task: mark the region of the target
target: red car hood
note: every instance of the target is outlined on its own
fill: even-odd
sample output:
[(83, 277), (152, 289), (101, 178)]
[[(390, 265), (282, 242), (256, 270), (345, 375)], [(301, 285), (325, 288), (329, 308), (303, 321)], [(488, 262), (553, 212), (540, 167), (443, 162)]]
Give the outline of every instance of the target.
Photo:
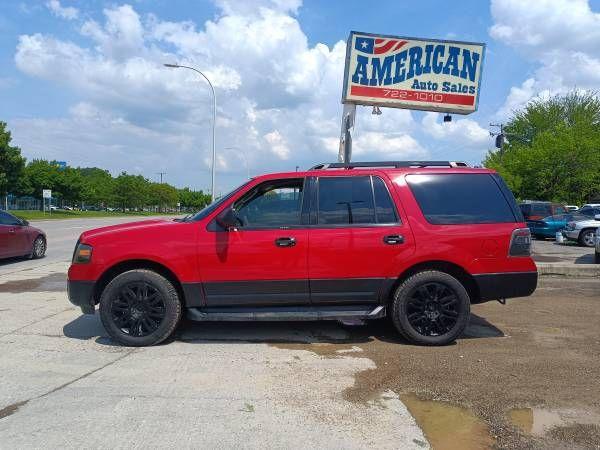
[(84, 241), (87, 239), (119, 232), (123, 231), (160, 226), (169, 226), (178, 223), (171, 220), (160, 218), (162, 219), (155, 219), (132, 222), (97, 228), (83, 232), (80, 239)]

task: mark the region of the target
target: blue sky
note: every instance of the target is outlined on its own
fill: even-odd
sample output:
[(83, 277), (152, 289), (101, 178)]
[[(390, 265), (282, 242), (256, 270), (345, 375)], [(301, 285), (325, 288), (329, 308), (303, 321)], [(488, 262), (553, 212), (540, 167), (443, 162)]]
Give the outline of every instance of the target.
[(0, 119), (8, 122), (14, 138), (26, 157), (65, 160), (75, 166), (100, 166), (117, 173), (123, 170), (156, 179), (156, 172), (166, 171), (169, 183), (207, 189), (210, 175), (210, 96), (206, 86), (191, 73), (163, 68), (160, 63), (178, 61), (196, 65), (215, 79), (218, 103), (217, 146), (219, 153), (217, 186), (221, 193), (244, 180), (246, 160), (252, 174), (276, 170), (291, 170), (336, 158), (341, 108), (340, 102), (344, 44), (350, 30), (396, 35), (485, 42), (487, 46), (478, 112), (467, 116), (455, 116), (452, 124), (442, 124), (440, 114), (385, 109), (380, 117), (371, 116), (369, 108), (359, 108), (355, 133), (355, 159), (402, 159), (423, 158), (480, 161), (493, 143), (487, 134), (489, 121), (507, 120), (512, 111), (534, 98), (572, 90), (600, 88), (600, 21), (598, 1), (574, 0), (543, 0), (532, 2), (509, 0), (447, 2), (432, 0), (416, 2), (381, 1), (372, 9), (364, 1), (270, 0), (233, 1), (229, 0), (141, 0), (126, 2), (56, 0), (26, 1), (11, 0), (0, 3)]

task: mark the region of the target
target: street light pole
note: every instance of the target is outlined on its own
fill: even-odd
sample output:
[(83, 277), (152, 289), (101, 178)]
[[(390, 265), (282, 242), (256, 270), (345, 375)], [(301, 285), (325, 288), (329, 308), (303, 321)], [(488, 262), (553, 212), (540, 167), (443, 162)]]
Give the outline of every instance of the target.
[(211, 199), (214, 203), (215, 197), (215, 181), (216, 159), (215, 135), (216, 123), (216, 97), (214, 88), (212, 84), (208, 78), (204, 73), (197, 69), (192, 67), (175, 64), (169, 64), (165, 63), (164, 66), (171, 68), (183, 68), (187, 69), (192, 70), (198, 73), (206, 80), (209, 85), (211, 89), (213, 99), (212, 142), (212, 154), (211, 185)]

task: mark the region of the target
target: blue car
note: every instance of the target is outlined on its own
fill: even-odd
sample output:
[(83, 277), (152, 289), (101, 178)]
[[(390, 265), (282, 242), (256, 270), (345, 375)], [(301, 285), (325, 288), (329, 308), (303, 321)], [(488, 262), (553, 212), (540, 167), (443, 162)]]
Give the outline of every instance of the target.
[(539, 239), (550, 238), (555, 238), (556, 233), (565, 228), (567, 222), (585, 220), (590, 218), (577, 214), (561, 214), (559, 215), (554, 215), (546, 217), (540, 220), (527, 220), (527, 225), (530, 230), (532, 235)]

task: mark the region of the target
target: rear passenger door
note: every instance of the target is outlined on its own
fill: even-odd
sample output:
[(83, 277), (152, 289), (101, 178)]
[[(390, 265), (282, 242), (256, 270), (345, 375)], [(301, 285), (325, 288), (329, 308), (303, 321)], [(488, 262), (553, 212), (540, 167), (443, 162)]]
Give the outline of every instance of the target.
[(381, 176), (356, 176), (322, 176), (314, 179), (312, 191), (308, 262), (311, 298), (313, 304), (337, 303), (342, 304), (377, 303), (385, 290), (396, 278), (403, 259), (414, 251), (412, 235), (395, 204), (390, 192), (394, 192), (388, 179)]

